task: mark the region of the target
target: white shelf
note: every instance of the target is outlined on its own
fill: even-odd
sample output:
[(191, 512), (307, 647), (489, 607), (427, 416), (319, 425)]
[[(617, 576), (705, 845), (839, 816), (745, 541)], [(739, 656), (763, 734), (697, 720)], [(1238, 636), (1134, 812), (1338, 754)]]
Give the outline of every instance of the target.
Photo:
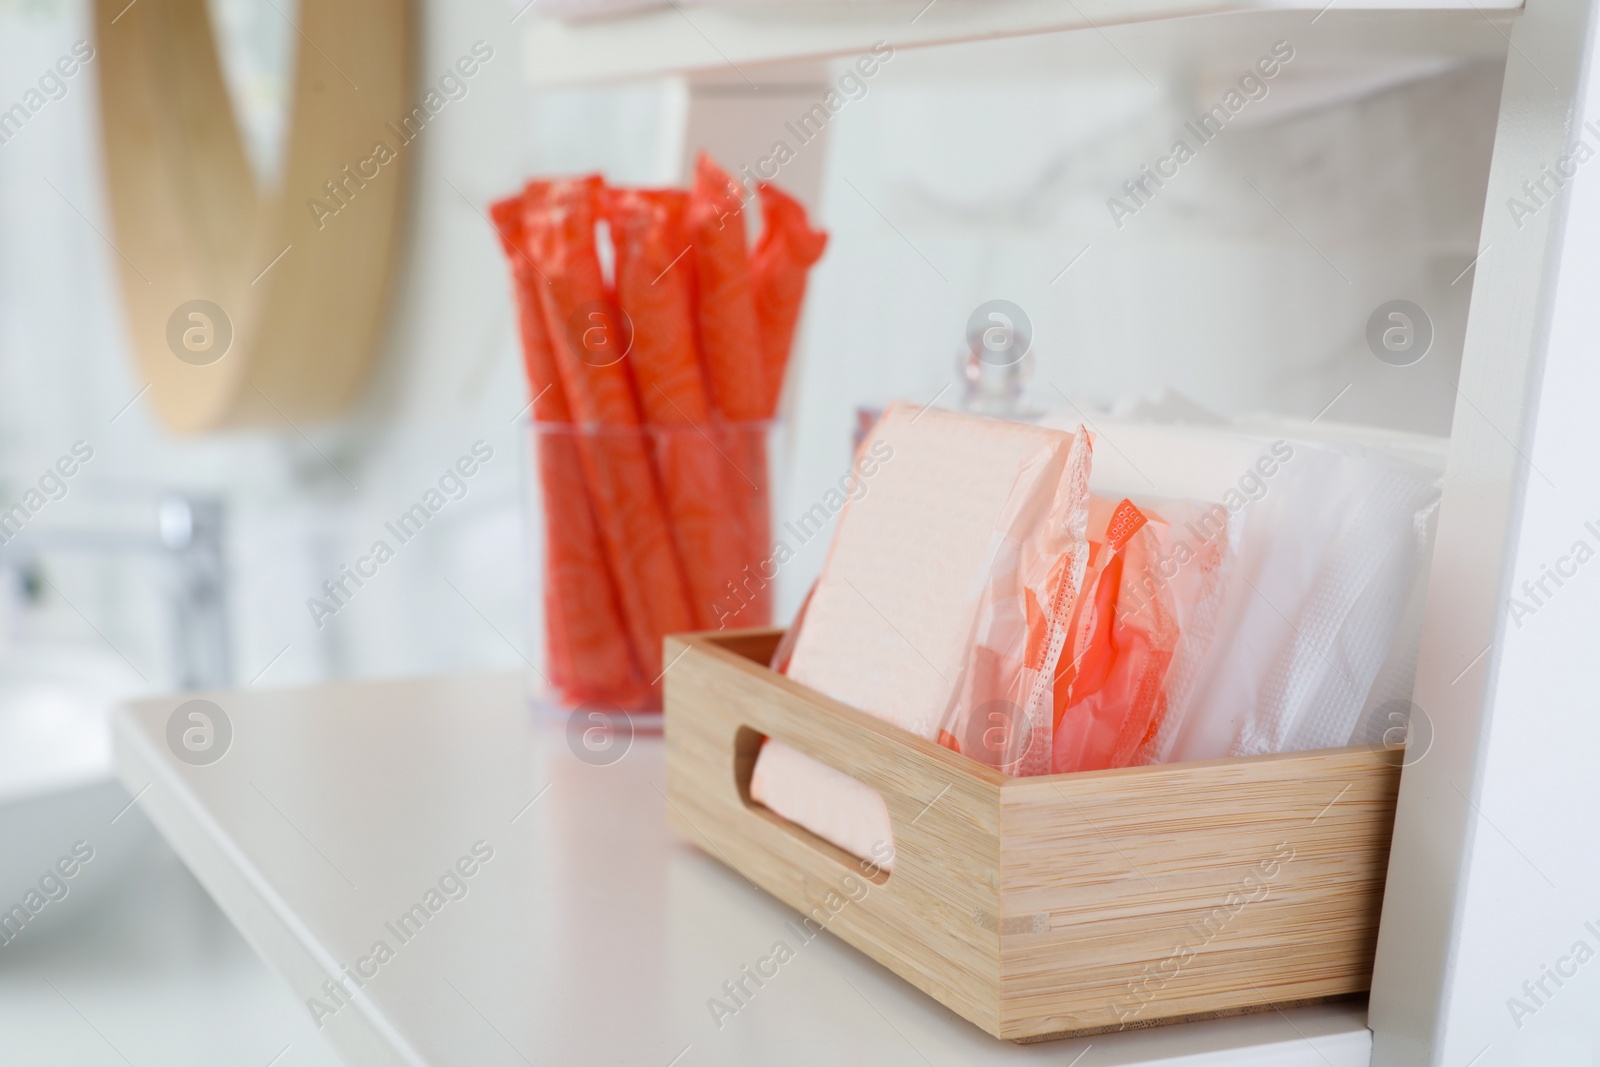
[(533, 84), (549, 86), (589, 84), (803, 60), (862, 54), (882, 40), (899, 49), (1214, 15), (1299, 13), (1320, 21), (1358, 11), (1383, 13), (1462, 12), (1481, 25), (1484, 20), (1505, 20), (1522, 6), (1521, 0), (1176, 0), (932, 0), (856, 0), (852, 2), (781, 2), (720, 6), (687, 6), (677, 0), (671, 5), (619, 17), (572, 23), (530, 15), (524, 42), (525, 71)]
[[(141, 703), (117, 715), (116, 759), (123, 782), (251, 944), (285, 979), (302, 1005), (346, 964), (369, 972), (354, 1001), (322, 1020), (322, 1033), (351, 1065), (522, 1067), (528, 1063), (799, 1067), (820, 1063), (871, 1063), (887, 1067), (1080, 1064), (1084, 1067), (1367, 1067), (1371, 1042), (1362, 1002), (1350, 1002), (1022, 1046), (994, 1040), (828, 933), (815, 937), (732, 1018), (713, 1018), (706, 1001), (789, 932), (795, 913), (668, 830), (662, 738), (639, 734), (621, 759), (605, 767), (578, 760), (568, 742), (565, 715), (530, 711), (520, 675), (480, 675), (454, 679), (335, 685), (297, 691), (210, 693), (232, 722), (232, 744), (214, 764), (194, 766), (176, 759), (166, 737), (168, 717), (191, 694)], [(453, 896), (403, 942), (389, 927), (438, 884), (442, 873), (481, 841), (494, 852)], [(394, 953), (386, 963), (372, 961), (378, 940)]]

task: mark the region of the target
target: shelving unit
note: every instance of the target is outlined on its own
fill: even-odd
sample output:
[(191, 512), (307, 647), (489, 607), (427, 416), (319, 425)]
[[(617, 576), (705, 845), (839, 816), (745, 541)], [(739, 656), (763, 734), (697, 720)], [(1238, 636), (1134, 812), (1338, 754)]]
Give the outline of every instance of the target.
[(1231, 62), (1233, 43), (1285, 25), (1339, 39), (1337, 50), (1352, 58), (1505, 56), (1506, 70), (1473, 285), (1414, 701), (1432, 722), (1431, 750), (1404, 773), (1371, 1006), (1375, 1066), (1400, 1067), (1556, 1062), (1560, 1040), (1599, 1043), (1600, 996), (1573, 990), (1538, 1006), (1539, 1020), (1508, 1014), (1509, 997), (1585, 931), (1580, 887), (1600, 881), (1600, 849), (1573, 847), (1571, 821), (1551, 815), (1593, 810), (1600, 798), (1589, 763), (1600, 748), (1600, 730), (1585, 709), (1597, 684), (1591, 637), (1600, 621), (1600, 577), (1584, 574), (1537, 592), (1537, 626), (1511, 614), (1512, 597), (1532, 608), (1523, 584), (1570, 558), (1576, 541), (1600, 545), (1584, 522), (1600, 520), (1600, 482), (1590, 468), (1600, 449), (1600, 363), (1591, 354), (1600, 332), (1600, 170), (1561, 162), (1580, 138), (1594, 146), (1597, 3), (1592, 0), (1389, 2), (1198, 0), (887, 0), (881, 3), (798, 3), (661, 7), (621, 18), (572, 25), (531, 19), (525, 33), (525, 75), (537, 86), (572, 86), (674, 75), (689, 83), (685, 142), (746, 159), (779, 113), (775, 100), (826, 88), (829, 58), (859, 55), (881, 40), (899, 49), (1058, 33), (1061, 73), (1098, 61), (1115, 66), (1100, 40), (1111, 25), (1141, 23), (1166, 36), (1157, 50), (1176, 63)]
[[(1324, 11), (1343, 17), (1353, 12), (1393, 14), (1427, 12), (1438, 20), (1440, 48), (1451, 48), (1449, 30), (1463, 22), (1506, 26), (1522, 4), (1516, 0), (1181, 0), (932, 0), (878, 0), (864, 2), (786, 2), (717, 6), (686, 6), (678, 2), (625, 17), (574, 23), (529, 16), (524, 55), (526, 76), (537, 86), (567, 86), (682, 74), (736, 70), (751, 66), (861, 55), (881, 41), (899, 49), (1183, 19), (1203, 16), (1295, 13), (1321, 21)], [(1370, 42), (1380, 50), (1395, 45), (1393, 41)]]

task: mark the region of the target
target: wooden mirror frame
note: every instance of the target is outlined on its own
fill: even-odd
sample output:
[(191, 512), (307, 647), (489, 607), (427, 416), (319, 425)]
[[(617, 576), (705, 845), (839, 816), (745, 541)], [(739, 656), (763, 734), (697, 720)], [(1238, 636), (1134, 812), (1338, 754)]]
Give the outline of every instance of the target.
[[(415, 21), (410, 0), (300, 0), (293, 92), (278, 188), (264, 193), (252, 172), (223, 76), (205, 0), (95, 0), (104, 160), (121, 286), (138, 367), (159, 420), (172, 431), (190, 433), (275, 422), (328, 419), (345, 411), (361, 389), (380, 336), (403, 234), (412, 150), (393, 130), (410, 115)], [(389, 147), (387, 162), (375, 163), (379, 143)], [(186, 307), (191, 301), (209, 301), (216, 309)]]

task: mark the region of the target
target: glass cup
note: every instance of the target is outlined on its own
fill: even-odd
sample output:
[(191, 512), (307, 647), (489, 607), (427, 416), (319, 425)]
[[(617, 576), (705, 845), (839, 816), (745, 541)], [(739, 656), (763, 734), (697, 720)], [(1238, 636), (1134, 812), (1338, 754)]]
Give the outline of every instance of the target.
[(660, 710), (663, 681), (673, 665), (663, 657), (663, 639), (670, 633), (771, 626), (779, 563), (773, 537), (774, 465), (780, 453), (779, 425), (770, 421), (653, 427), (618, 427), (529, 421), (531, 463), (525, 489), (527, 530), (536, 566), (530, 586), (530, 632), (542, 652), (531, 679), (536, 700), (568, 708), (607, 706), (630, 712)]

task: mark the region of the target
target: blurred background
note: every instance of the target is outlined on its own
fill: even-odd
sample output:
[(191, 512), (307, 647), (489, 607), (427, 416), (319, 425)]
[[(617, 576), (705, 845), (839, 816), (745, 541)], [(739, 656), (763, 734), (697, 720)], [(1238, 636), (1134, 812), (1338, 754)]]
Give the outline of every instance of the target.
[[(0, 901), (10, 901), (76, 836), (95, 840), (99, 855), (46, 924), (0, 948), (0, 1062), (117, 1063), (95, 1026), (120, 1026), (148, 1062), (185, 1063), (332, 1063), (304, 1012), (258, 963), (110, 778), (107, 710), (135, 694), (214, 686), (270, 686), (539, 665), (535, 550), (525, 528), (527, 394), (505, 261), (484, 211), (533, 176), (599, 170), (615, 183), (674, 184), (682, 174), (690, 87), (678, 78), (616, 86), (538, 90), (525, 69), (523, 0), (423, 0), (414, 78), (430, 82), (481, 39), (494, 56), (416, 141), (396, 281), (372, 375), (354, 407), (339, 419), (178, 437), (155, 420), (127, 336), (100, 144), (95, 60), (0, 147), (0, 510), (12, 506), (75, 444), (93, 454), (0, 554)], [(833, 237), (814, 277), (784, 408), (788, 431), (777, 520), (800, 515), (845, 471), (858, 409), (900, 398), (958, 404), (957, 362), (968, 317), (984, 300), (1007, 299), (1025, 310), (1034, 328), (1033, 404), (1113, 406), (1167, 388), (1220, 415), (1268, 413), (1448, 434), (1506, 42), (1488, 18), (1453, 21), (1423, 49), (1413, 17), (1368, 18), (1359, 62), (1352, 27), (1335, 12), (1254, 18), (1247, 36), (1217, 17), (1190, 26), (1083, 31), (963, 47), (898, 51), (832, 121), (826, 149), (793, 164), (817, 173), (814, 212)], [(270, 188), (280, 165), (297, 35), (294, 0), (210, 0), (231, 99), (259, 181)], [(0, 108), (22, 98), (57, 58), (94, 37), (92, 11), (83, 0), (0, 0)], [(315, 619), (307, 603), (480, 439), (494, 451), (468, 489), (332, 618)], [(1119, 225), (1107, 205), (1133, 178), (1280, 40), (1296, 57), (1232, 125)], [(1374, 308), (1396, 298), (1419, 304), (1435, 331), (1429, 359), (1405, 368), (1374, 361), (1364, 333)], [(788, 618), (820, 564), (825, 538), (815, 538), (779, 576), (778, 618)], [(1196, 38), (1227, 38), (1203, 67), (1189, 59)], [(739, 92), (793, 93), (780, 78)]]

